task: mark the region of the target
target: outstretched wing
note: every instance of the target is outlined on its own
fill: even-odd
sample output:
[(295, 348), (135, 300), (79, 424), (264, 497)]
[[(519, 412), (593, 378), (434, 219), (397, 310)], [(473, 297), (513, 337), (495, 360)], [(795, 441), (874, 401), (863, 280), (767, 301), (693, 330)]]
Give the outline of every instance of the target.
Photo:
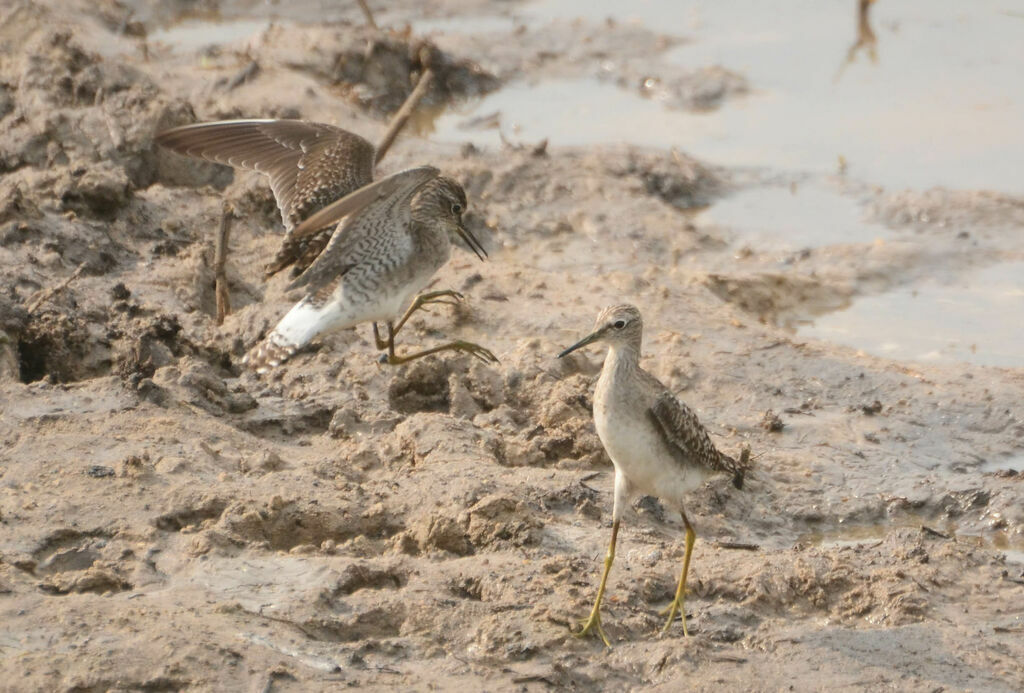
[[(337, 217), (346, 217), (336, 228), (329, 243), (307, 270), (290, 284), (288, 289), (306, 286), (308, 293), (313, 294), (330, 285), (342, 274), (369, 255), (387, 255), (387, 245), (397, 244), (399, 238), (409, 236), (402, 233), (411, 223), (410, 202), (420, 187), (440, 174), (439, 170), (428, 165), (395, 173), (360, 189), (326, 208), (294, 230), (294, 235), (298, 236), (306, 224), (317, 219), (331, 219), (338, 209), (343, 210)], [(325, 222), (316, 221), (315, 228), (321, 228)]]
[(727, 473), (732, 476), (734, 485), (738, 488), (742, 487), (743, 477), (746, 471), (745, 465), (718, 451), (704, 427), (692, 410), (666, 390), (658, 398), (648, 412), (669, 444), (677, 449), (689, 460), (700, 464), (708, 469)]
[(294, 120), (251, 119), (202, 123), (175, 128), (160, 133), (155, 137), (158, 143), (180, 153), (232, 166), (256, 171), (267, 175), (286, 228), (289, 232), (303, 220), (323, 207), (372, 181), (375, 153), (373, 145), (357, 135), (330, 125)]

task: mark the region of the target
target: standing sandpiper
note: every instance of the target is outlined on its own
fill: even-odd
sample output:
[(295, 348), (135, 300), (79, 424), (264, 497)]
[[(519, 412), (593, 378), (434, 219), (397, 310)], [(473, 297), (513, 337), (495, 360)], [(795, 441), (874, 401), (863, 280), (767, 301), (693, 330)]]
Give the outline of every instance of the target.
[(682, 618), (684, 635), (688, 635), (684, 605), (686, 579), (696, 535), (683, 509), (683, 495), (699, 486), (716, 473), (730, 474), (736, 487), (741, 488), (749, 463), (749, 449), (744, 447), (739, 461), (718, 451), (694, 413), (655, 378), (639, 366), (642, 338), (642, 319), (639, 310), (630, 304), (608, 307), (599, 314), (592, 333), (559, 354), (560, 358), (588, 344), (604, 340), (610, 347), (595, 389), (593, 408), (596, 430), (613, 463), (615, 470), (612, 535), (596, 600), (589, 617), (576, 636), (583, 637), (594, 629), (609, 648), (610, 643), (601, 626), (600, 608), (614, 554), (622, 513), (632, 497), (641, 494), (657, 496), (674, 506), (681, 514), (686, 530), (684, 561), (674, 600), (665, 612), (669, 616), (662, 632), (668, 631), (678, 612)]

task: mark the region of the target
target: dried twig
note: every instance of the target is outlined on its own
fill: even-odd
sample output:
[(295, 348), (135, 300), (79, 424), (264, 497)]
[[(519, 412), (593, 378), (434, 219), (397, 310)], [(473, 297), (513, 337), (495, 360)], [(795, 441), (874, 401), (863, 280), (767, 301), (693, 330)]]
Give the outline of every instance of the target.
[(379, 28), (375, 21), (372, 13), (365, 0), (358, 0), (358, 3), (363, 12), (369, 26), (374, 30), (379, 30)]
[(87, 263), (83, 262), (75, 269), (73, 273), (59, 284), (43, 291), (28, 305), (26, 310), (30, 314), (36, 311), (43, 303), (62, 291), (76, 279), (80, 276)]
[(231, 91), (252, 79), (260, 71), (260, 67), (257, 61), (251, 60), (248, 64), (232, 77), (228, 81), (224, 86), (225, 91)]
[(715, 546), (722, 549), (736, 550), (759, 551), (761, 547), (757, 544), (744, 542), (724, 541), (715, 542)]
[(233, 209), (229, 203), (224, 203), (221, 219), (215, 245), (214, 271), (216, 282), (215, 286), (217, 315), (217, 325), (221, 325), (226, 315), (230, 314), (231, 310), (228, 283), (226, 273), (226, 263), (230, 230), (230, 225), (233, 215)]
[(434, 71), (428, 68), (421, 75), (415, 88), (392, 119), (387, 131), (377, 147), (375, 163), (379, 163), (383, 158), (404, 126), (429, 87), (434, 77)]
[(951, 539), (950, 535), (934, 529), (923, 524), (920, 529), (923, 534), (933, 537), (945, 539)]

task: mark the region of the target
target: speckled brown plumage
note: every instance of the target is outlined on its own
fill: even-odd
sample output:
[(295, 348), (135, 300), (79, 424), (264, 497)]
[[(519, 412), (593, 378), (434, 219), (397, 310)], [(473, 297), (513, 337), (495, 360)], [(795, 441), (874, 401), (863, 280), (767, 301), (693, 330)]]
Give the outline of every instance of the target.
[(268, 276), (294, 263), (296, 274), (310, 266), (331, 239), (331, 228), (296, 237), (293, 230), (316, 212), (372, 181), (375, 153), (373, 145), (357, 135), (330, 125), (296, 120), (235, 120), (195, 124), (172, 129), (158, 134), (155, 142), (180, 153), (267, 174), (287, 232), (278, 253), (266, 267)]
[[(696, 461), (711, 470), (719, 471), (730, 474), (734, 487), (742, 489), (746, 466), (735, 459), (718, 450), (711, 440), (706, 430), (694, 412), (666, 389), (659, 395), (650, 409), (650, 414), (664, 436), (678, 452), (679, 457)], [(656, 379), (650, 378), (656, 383)]]

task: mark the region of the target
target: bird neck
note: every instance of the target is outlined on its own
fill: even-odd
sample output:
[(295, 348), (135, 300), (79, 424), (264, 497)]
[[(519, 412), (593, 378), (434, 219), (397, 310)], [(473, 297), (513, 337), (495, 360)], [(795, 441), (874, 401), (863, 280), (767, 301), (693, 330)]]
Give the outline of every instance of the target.
[(641, 345), (637, 344), (631, 343), (614, 343), (609, 346), (609, 350), (605, 362), (603, 370), (611, 377), (617, 374), (632, 370), (639, 366), (640, 346)]
[(446, 229), (440, 223), (419, 221), (414, 219), (410, 225), (411, 235), (419, 251), (447, 252), (450, 243)]

